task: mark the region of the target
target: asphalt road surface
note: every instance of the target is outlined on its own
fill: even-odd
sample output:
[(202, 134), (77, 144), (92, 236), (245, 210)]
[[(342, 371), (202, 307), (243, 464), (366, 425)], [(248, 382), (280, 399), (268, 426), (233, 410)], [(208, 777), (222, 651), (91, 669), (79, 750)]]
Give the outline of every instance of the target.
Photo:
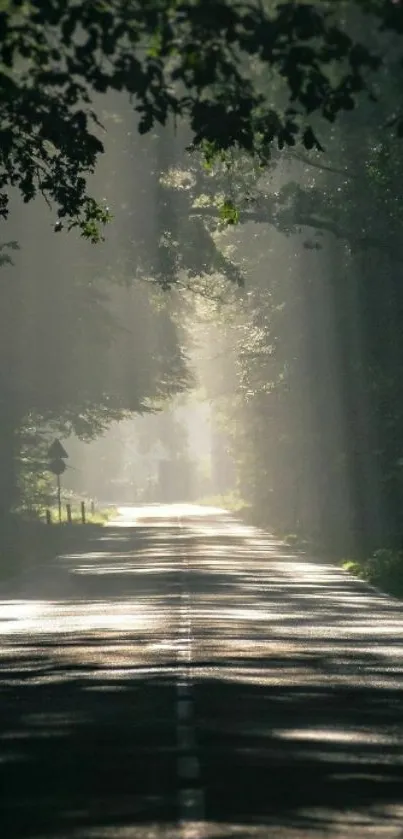
[(5, 838), (58, 837), (65, 839), (218, 839), (222, 837), (275, 837), (293, 839), (330, 837), (403, 837), (403, 607), (398, 601), (375, 592), (334, 567), (292, 555), (262, 531), (242, 525), (223, 511), (176, 504), (168, 507), (122, 508), (118, 518), (75, 554), (64, 555), (0, 593), (0, 836)]

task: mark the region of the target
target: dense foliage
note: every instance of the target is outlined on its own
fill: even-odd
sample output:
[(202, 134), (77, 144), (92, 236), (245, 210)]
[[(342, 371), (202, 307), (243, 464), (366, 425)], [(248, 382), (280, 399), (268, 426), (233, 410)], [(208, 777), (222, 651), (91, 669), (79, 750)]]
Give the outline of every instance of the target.
[[(191, 146), (203, 149), (207, 158), (219, 150), (239, 148), (267, 163), (273, 143), (282, 148), (301, 141), (307, 149), (322, 148), (320, 120), (332, 123), (339, 114), (354, 107), (357, 97), (385, 100), (384, 70), (392, 51), (385, 51), (384, 32), (396, 33), (396, 72), (401, 59), (400, 36), (403, 30), (403, 6), (391, 0), (355, 0), (351, 3), (316, 0), (312, 2), (234, 2), (230, 0), (100, 0), (92, 3), (73, 0), (3, 0), (0, 9), (0, 213), (7, 215), (9, 187), (18, 187), (27, 202), (40, 192), (57, 205), (59, 216), (78, 226), (85, 237), (99, 239), (99, 225), (109, 219), (108, 207), (88, 193), (87, 179), (104, 147), (96, 97), (111, 90), (129, 93), (140, 116), (139, 131), (146, 132), (172, 119), (185, 121), (189, 127)], [(401, 132), (401, 110), (389, 109), (388, 120)], [(364, 36), (368, 27), (374, 37)], [(353, 11), (353, 26), (348, 25)]]
[[(403, 498), (402, 290), (400, 282), (403, 166), (401, 105), (403, 4), (392, 0), (235, 3), (230, 0), (164, 0), (145, 2), (14, 2), (0, 4), (0, 212), (7, 217), (10, 197), (20, 213), (19, 194), (27, 204), (42, 193), (59, 216), (58, 230), (77, 227), (85, 239), (99, 241), (101, 225), (113, 214), (116, 226), (99, 258), (83, 252), (76, 266), (69, 253), (68, 235), (46, 237), (47, 274), (33, 257), (43, 219), (33, 201), (35, 223), (16, 225), (11, 211), (6, 238), (12, 243), (30, 233), (22, 248), (17, 277), (9, 265), (3, 266), (0, 315), (2, 424), (0, 505), (4, 510), (18, 491), (14, 465), (25, 434), (40, 423), (89, 437), (128, 411), (141, 411), (150, 401), (187, 388), (189, 376), (178, 323), (168, 305), (151, 300), (145, 286), (132, 289), (134, 279), (180, 290), (191, 288), (205, 304), (222, 356), (206, 389), (216, 405), (217, 437), (233, 453), (239, 488), (258, 519), (283, 531), (300, 531), (324, 540), (328, 547), (348, 545), (363, 551), (401, 543)], [(112, 141), (112, 164), (102, 169), (103, 149)], [(111, 112), (124, 128), (111, 130)], [(114, 98), (123, 93), (132, 97), (130, 105)]]
[[(403, 416), (401, 323), (403, 300), (400, 272), (402, 258), (401, 219), (403, 151), (399, 141), (385, 135), (382, 127), (366, 113), (365, 120), (342, 119), (333, 138), (329, 136), (329, 153), (325, 156), (292, 154), (273, 162), (270, 174), (254, 183), (251, 168), (248, 182), (241, 165), (232, 170), (232, 190), (239, 212), (238, 224), (213, 234), (244, 274), (246, 288), (238, 292), (226, 315), (220, 307), (220, 345), (230, 358), (235, 385), (231, 395), (226, 392), (227, 373), (210, 391), (227, 431), (227, 442), (237, 463), (239, 491), (250, 504), (258, 521), (270, 524), (282, 533), (299, 532), (323, 542), (328, 550), (365, 553), (381, 546), (400, 546), (403, 534), (403, 486), (402, 463)], [(212, 177), (216, 188), (225, 187), (228, 172), (217, 164)], [(216, 208), (203, 202), (203, 213), (216, 218)]]

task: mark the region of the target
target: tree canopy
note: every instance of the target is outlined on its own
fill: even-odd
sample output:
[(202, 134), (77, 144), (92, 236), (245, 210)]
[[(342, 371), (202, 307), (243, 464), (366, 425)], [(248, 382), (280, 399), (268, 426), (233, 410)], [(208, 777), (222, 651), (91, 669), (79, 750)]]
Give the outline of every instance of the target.
[[(94, 242), (100, 237), (99, 226), (109, 219), (109, 208), (89, 195), (87, 180), (103, 150), (102, 129), (97, 115), (96, 96), (111, 90), (127, 92), (140, 116), (139, 129), (143, 133), (171, 119), (186, 121), (190, 131), (189, 145), (210, 157), (220, 150), (239, 148), (265, 164), (275, 143), (281, 148), (300, 142), (308, 149), (321, 148), (320, 120), (333, 122), (341, 112), (354, 108), (359, 97), (383, 101), (383, 67), (393, 59), (396, 71), (401, 71), (400, 39), (403, 32), (403, 4), (394, 0), (360, 0), (349, 3), (314, 0), (310, 2), (274, 2), (270, 0), (133, 0), (92, 0), (88, 3), (75, 0), (3, 0), (0, 9), (0, 215), (7, 216), (9, 188), (18, 188), (27, 202), (40, 192), (57, 207), (58, 214)], [(391, 105), (387, 121), (401, 133), (403, 124), (398, 98)], [(394, 35), (393, 51), (385, 36)]]
[[(28, 204), (40, 192), (59, 214), (59, 226), (77, 227), (83, 236), (97, 242), (110, 205), (117, 217), (102, 251), (80, 242), (92, 267), (73, 273), (69, 246), (79, 238), (41, 237), (48, 262), (44, 265), (29, 217), (32, 208), (36, 232), (43, 225), (37, 203), (25, 209), (21, 226), (36, 256), (34, 272), (28, 251), (17, 281), (5, 266), (2, 291), (2, 348), (3, 420), (10, 433), (2, 437), (0, 497), (8, 495), (21, 435), (35, 426), (37, 416), (86, 438), (123, 412), (139, 410), (147, 398), (168, 395), (189, 386), (188, 365), (181, 338), (182, 318), (192, 313), (183, 294), (179, 315), (157, 307), (131, 281), (140, 278), (163, 288), (196, 288), (203, 297), (213, 297), (224, 365), (216, 364), (212, 391), (231, 390), (220, 400), (216, 449), (223, 451), (223, 434), (233, 455), (240, 490), (266, 523), (325, 534), (331, 543), (350, 530), (353, 543), (374, 546), (381, 540), (401, 541), (403, 404), (401, 378), (401, 229), (402, 115), (401, 111), (403, 4), (386, 0), (313, 0), (309, 2), (174, 0), (119, 2), (4, 2), (0, 3), (0, 183), (2, 216), (7, 216), (9, 199), (19, 205), (19, 192)], [(66, 392), (61, 394), (55, 371), (62, 363), (73, 368)], [(10, 213), (6, 238), (19, 239)], [(220, 298), (228, 294), (233, 302), (224, 318)], [(60, 329), (53, 326), (59, 305), (65, 314)], [(94, 182), (106, 202), (91, 194)], [(7, 262), (8, 250), (2, 246), (0, 261)], [(104, 284), (98, 286), (99, 256)], [(35, 331), (35, 353), (27, 339)]]

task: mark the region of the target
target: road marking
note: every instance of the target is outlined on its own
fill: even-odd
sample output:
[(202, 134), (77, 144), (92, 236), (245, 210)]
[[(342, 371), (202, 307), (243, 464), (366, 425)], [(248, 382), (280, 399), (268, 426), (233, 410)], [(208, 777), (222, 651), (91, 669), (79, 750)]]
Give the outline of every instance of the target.
[(177, 693), (179, 698), (184, 699), (182, 698), (187, 698), (189, 695), (189, 685), (187, 681), (182, 681), (184, 682), (179, 682), (177, 686)]
[(198, 789), (181, 789), (179, 796), (179, 800), (181, 816), (181, 823), (188, 822), (199, 822), (203, 820), (204, 816), (204, 795), (202, 789), (196, 788)]
[(200, 774), (200, 767), (198, 759), (193, 755), (184, 755), (179, 757), (177, 766), (179, 779), (183, 781), (192, 780), (194, 781), (198, 779)]
[(178, 652), (178, 656), (183, 659), (188, 660), (186, 661), (191, 662), (191, 655), (188, 649), (186, 648), (184, 649), (180, 649)]
[(179, 723), (177, 727), (177, 740), (178, 750), (182, 752), (192, 752), (195, 747), (195, 741), (193, 729), (189, 726), (182, 723)]
[(177, 715), (179, 720), (188, 720), (192, 718), (192, 714), (193, 710), (191, 701), (186, 699), (187, 700), (179, 700), (177, 707)]

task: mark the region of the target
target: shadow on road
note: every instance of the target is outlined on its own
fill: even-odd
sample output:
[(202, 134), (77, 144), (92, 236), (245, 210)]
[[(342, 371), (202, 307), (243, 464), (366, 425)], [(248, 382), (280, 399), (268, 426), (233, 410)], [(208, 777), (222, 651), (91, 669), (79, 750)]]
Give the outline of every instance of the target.
[(0, 695), (0, 822), (6, 837), (77, 837), (81, 838), (177, 836), (177, 712), (178, 645), (183, 591), (188, 593), (193, 627), (190, 673), (194, 686), (194, 729), (210, 837), (288, 835), (335, 835), (365, 836), (376, 818), (396, 837), (402, 836), (403, 790), (403, 706), (402, 679), (403, 609), (399, 604), (356, 583), (337, 569), (302, 562), (260, 536), (195, 528), (110, 529), (83, 552), (62, 556), (43, 582), (43, 598), (59, 597), (34, 609), (41, 585), (23, 601), (30, 617), (15, 617), (22, 601), (3, 602)]
[[(93, 828), (173, 824), (177, 815), (175, 676), (136, 676), (133, 670), (100, 670), (99, 675), (53, 667), (50, 650), (42, 650), (41, 665), (36, 672), (32, 660), (24, 679), (22, 658), (9, 656), (2, 673), (0, 786), (2, 790), (1, 821), (5, 835), (12, 837), (55, 836), (94, 836)], [(206, 819), (215, 824), (261, 825), (321, 830), (352, 810), (369, 818), (371, 812), (394, 821), (393, 811), (388, 815), (388, 805), (402, 803), (403, 778), (401, 733), (402, 699), (401, 691), (352, 690), (341, 688), (294, 689), (243, 684), (242, 680), (223, 683), (218, 674), (216, 679), (200, 678), (195, 687), (196, 736), (206, 803)], [(371, 735), (376, 717), (387, 730), (376, 739)], [(18, 668), (18, 688), (13, 682)]]
[[(329, 829), (333, 821), (352, 810), (360, 812), (367, 817), (382, 810), (385, 817), (389, 805), (403, 804), (403, 779), (401, 729), (402, 695), (400, 691), (382, 695), (375, 690), (315, 687), (311, 688), (249, 685), (238, 682), (223, 683), (206, 680), (197, 685), (196, 716), (198, 720), (198, 739), (207, 789), (208, 815), (211, 820), (233, 823), (274, 825), (305, 829)], [(374, 738), (373, 729), (377, 712), (386, 731)], [(278, 661), (279, 681), (281, 681), (281, 661)], [(395, 824), (401, 824), (401, 813)], [(396, 739), (393, 729), (399, 733)]]
[[(0, 786), (2, 791), (1, 812), (2, 834), (8, 837), (46, 836), (85, 835), (85, 828), (99, 826), (117, 827), (138, 822), (174, 820), (176, 813), (175, 741), (173, 687), (168, 683), (133, 678), (120, 679), (103, 672), (99, 679), (86, 675), (81, 679), (77, 670), (69, 677), (68, 672), (53, 671), (48, 657), (48, 675), (43, 675), (44, 659), (37, 685), (32, 670), (16, 691), (10, 679), (8, 690), (2, 690)], [(21, 661), (9, 659), (5, 680), (14, 666), (21, 667)]]

